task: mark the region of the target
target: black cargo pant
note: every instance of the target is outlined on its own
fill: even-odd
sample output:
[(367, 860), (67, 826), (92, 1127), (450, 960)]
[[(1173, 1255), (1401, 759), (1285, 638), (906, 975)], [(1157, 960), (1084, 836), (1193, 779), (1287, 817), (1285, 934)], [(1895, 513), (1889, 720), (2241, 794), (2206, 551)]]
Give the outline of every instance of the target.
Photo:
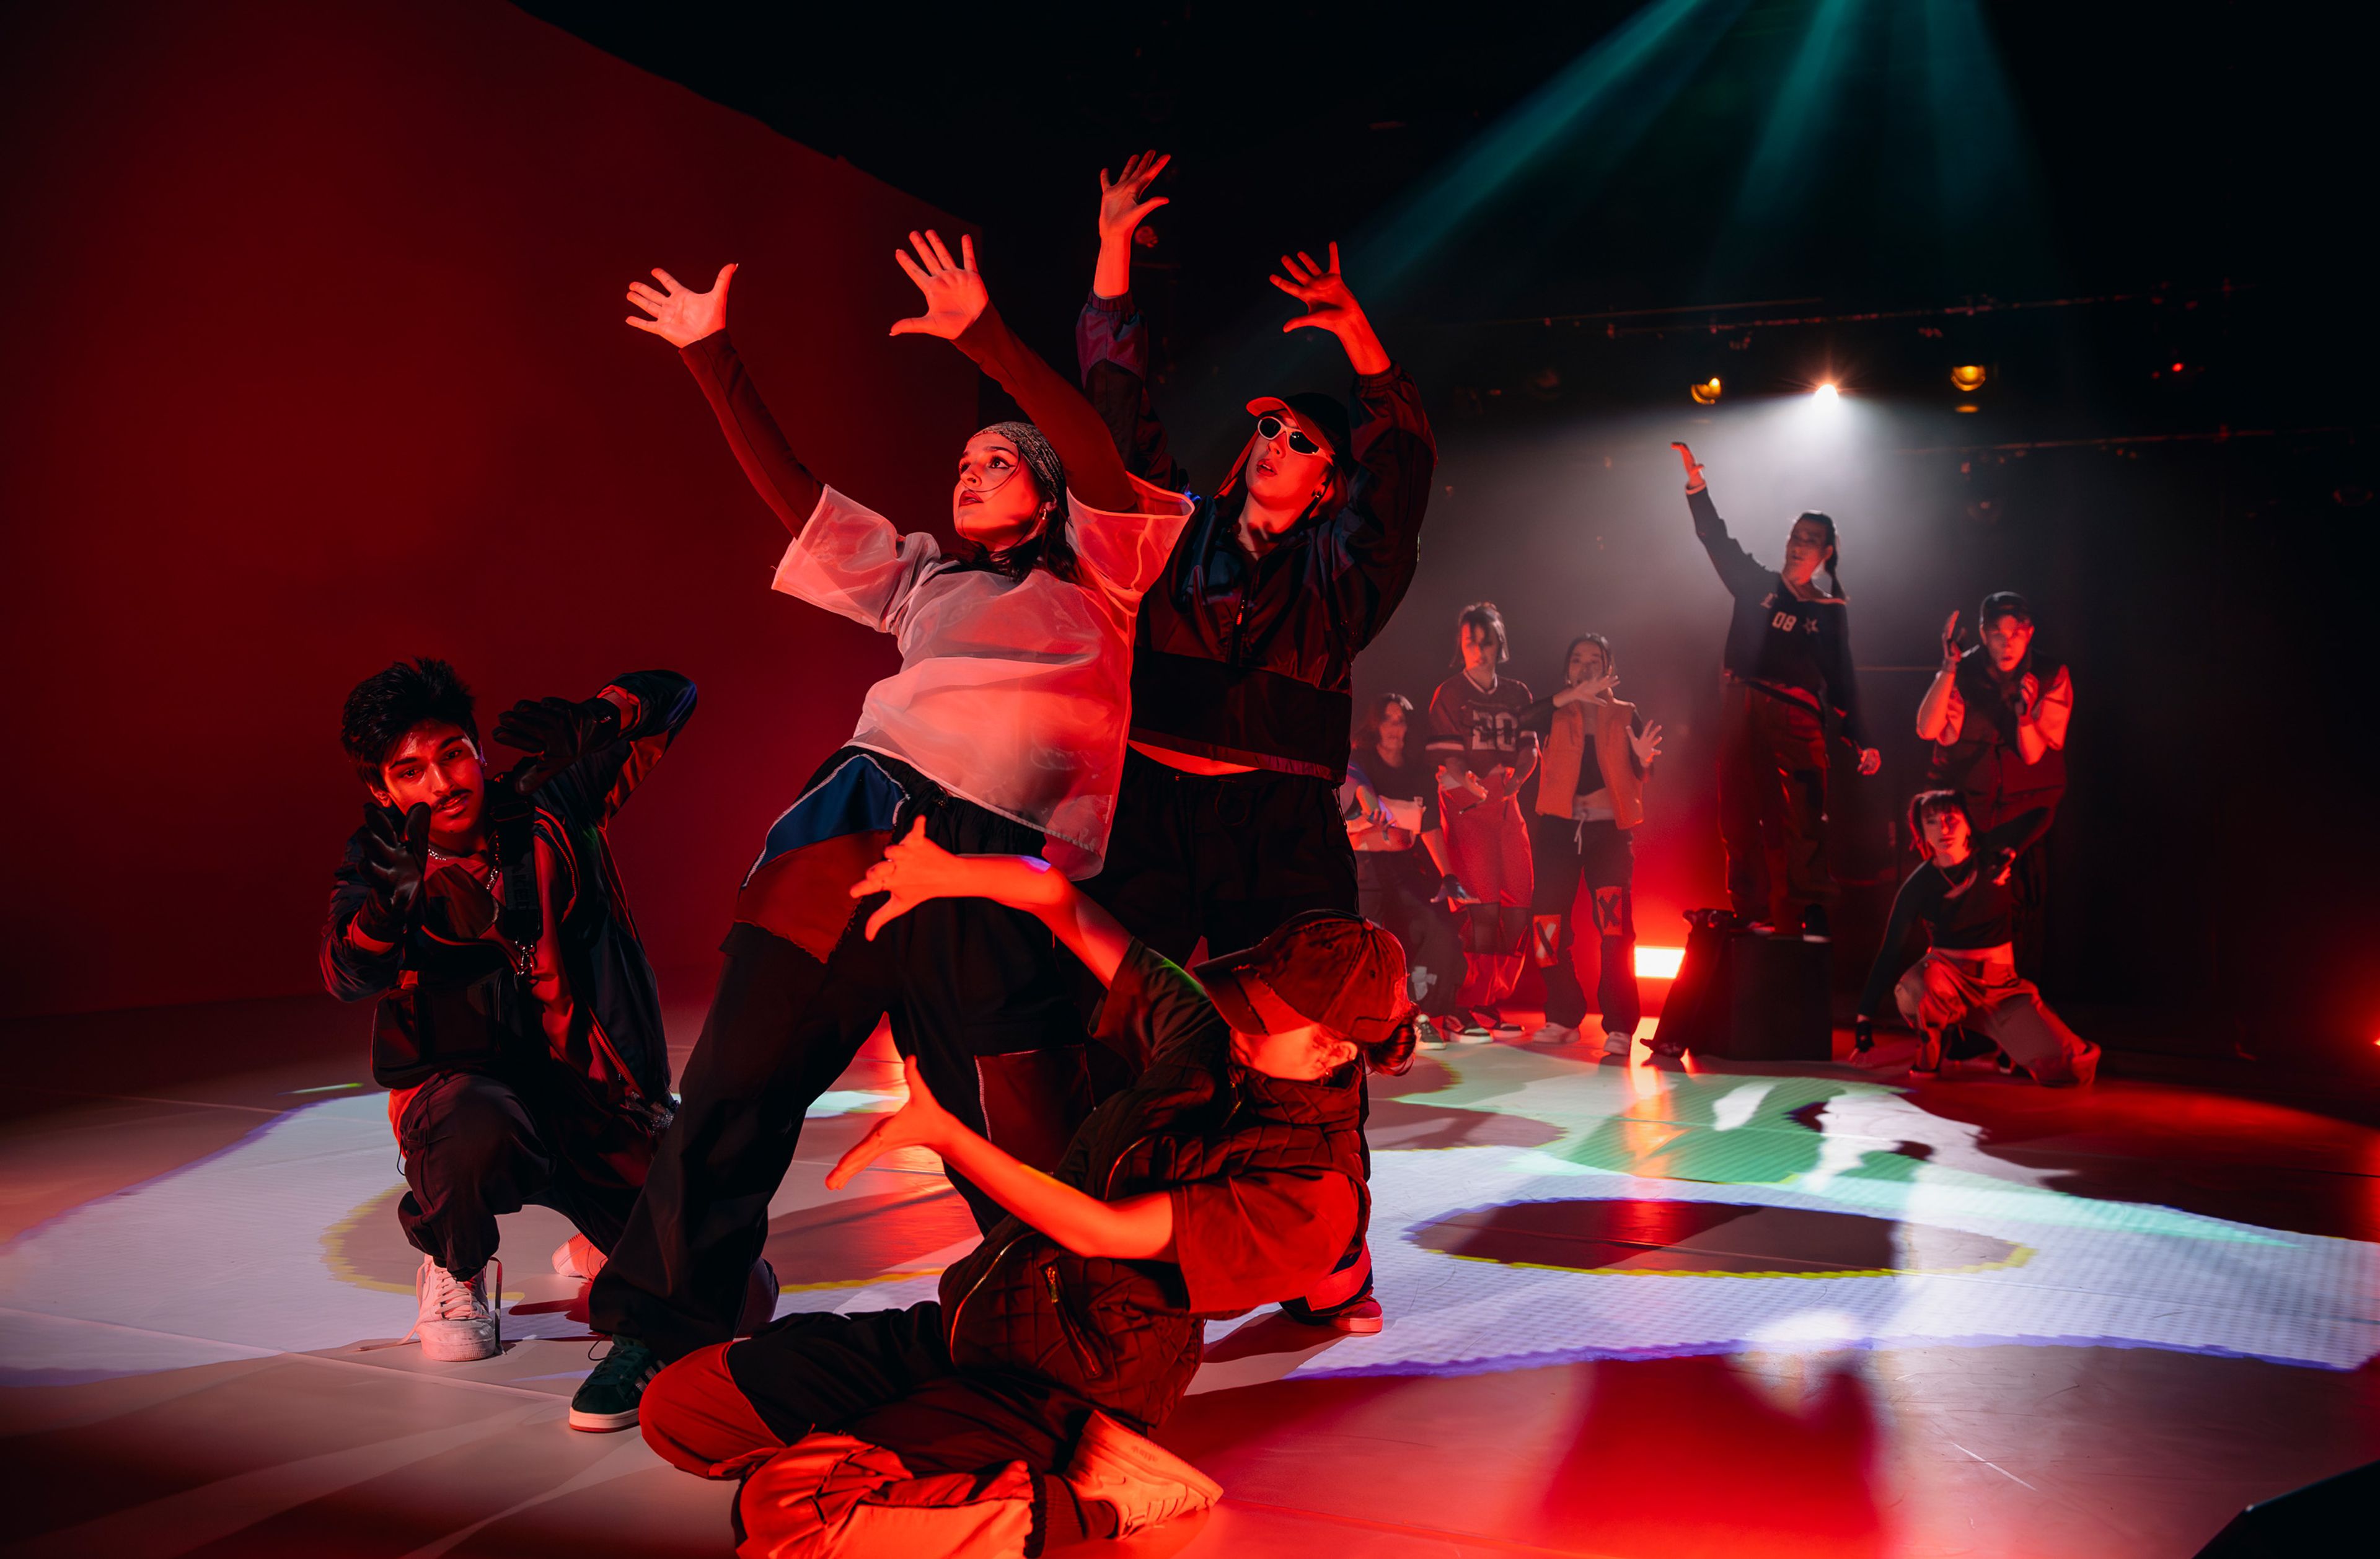
[(1830, 904), (1837, 895), (1826, 855), (1828, 760), (1823, 725), (1818, 712), (1791, 699), (1730, 679), (1723, 691), (1719, 778), (1720, 819), (1732, 908), (1754, 920), (1773, 920), (1782, 930), (1811, 904)]
[(636, 1202), (653, 1154), (653, 1142), (641, 1122), (604, 1110), (568, 1087), (449, 1071), (422, 1083), (400, 1114), (397, 1131), (407, 1190), (398, 1208), (400, 1225), (408, 1241), (452, 1274), (467, 1280), (482, 1268), (498, 1249), (498, 1217), (537, 1203), (562, 1213), (599, 1251), (613, 1251)]
[[(916, 1057), (929, 1085), (950, 1113), (1029, 1165), (1052, 1169), (1095, 1096), (1077, 992), (1083, 971), (1037, 918), (978, 898), (931, 900), (888, 924), (872, 942), (862, 932), (881, 896), (861, 900), (825, 961), (754, 925), (735, 924), (723, 945), (726, 960), (702, 1033), (685, 1070), (679, 1113), (660, 1143), (645, 1190), (589, 1298), (595, 1329), (638, 1338), (668, 1360), (731, 1337), (740, 1314), (748, 1270), (765, 1244), (768, 1206), (793, 1159), (808, 1108), (846, 1068), (880, 1019), (889, 1018), (900, 1051)], [(946, 793), (899, 764), (882, 763), (908, 792), (894, 835), (924, 816), (929, 839), (955, 853), (1040, 854), (1041, 834)], [(978, 1189), (953, 1173), (950, 1178), (985, 1229), (1003, 1215)]]
[(1365, 917), (1391, 933), (1405, 951), (1414, 1000), (1423, 1012), (1435, 1017), (1453, 1015), (1464, 978), (1465, 961), (1461, 937), (1451, 913), (1434, 901), (1441, 879), (1423, 848), (1416, 846), (1403, 851), (1356, 852), (1360, 910)]
[(1588, 1015), (1587, 1000), (1575, 971), (1576, 906), (1584, 884), (1598, 943), (1597, 1005), (1606, 1033), (1633, 1033), (1642, 1015), (1640, 994), (1633, 965), (1635, 933), (1633, 916), (1633, 847), (1629, 834), (1609, 819), (1583, 821), (1535, 813), (1530, 817), (1535, 878), (1533, 911), (1536, 931), (1532, 944), (1546, 984), (1546, 1016), (1549, 1023), (1575, 1030)]
[(1331, 780), (1268, 771), (1210, 777), (1188, 774), (1128, 749), (1103, 871), (1081, 888), (1144, 943), (1177, 963), (1186, 963), (1203, 936), (1211, 957), (1242, 950), (1300, 912), (1322, 908), (1360, 913), (1354, 860)]

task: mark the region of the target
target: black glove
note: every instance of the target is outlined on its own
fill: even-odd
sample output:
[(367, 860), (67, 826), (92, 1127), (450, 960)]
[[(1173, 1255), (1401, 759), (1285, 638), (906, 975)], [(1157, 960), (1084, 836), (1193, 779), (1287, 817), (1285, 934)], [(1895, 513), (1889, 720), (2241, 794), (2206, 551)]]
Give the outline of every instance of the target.
[(511, 779), (517, 792), (526, 796), (584, 755), (619, 738), (621, 716), (618, 705), (601, 696), (577, 703), (557, 697), (518, 703), (498, 719), (494, 730), (494, 740), (529, 755), (531, 761), (514, 770)]
[(359, 866), (369, 895), (354, 917), (354, 925), (372, 940), (384, 943), (401, 942), (419, 911), (427, 861), (431, 806), (420, 803), (401, 816), (395, 807), (367, 803)]
[(1852, 1027), (1854, 1037), (1853, 1054), (1866, 1054), (1874, 1046), (1873, 1023), (1867, 1016), (1856, 1016)]

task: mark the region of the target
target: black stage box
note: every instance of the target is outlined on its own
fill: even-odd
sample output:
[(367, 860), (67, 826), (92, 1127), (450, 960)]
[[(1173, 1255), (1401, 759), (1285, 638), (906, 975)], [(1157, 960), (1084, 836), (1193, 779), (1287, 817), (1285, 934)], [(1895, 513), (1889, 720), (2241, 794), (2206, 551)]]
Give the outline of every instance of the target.
[(1731, 1059), (1828, 1061), (1832, 1058), (1830, 1009), (1831, 944), (1786, 936), (1697, 926), (1690, 932), (1681, 968), (1665, 1003), (1654, 1042), (1661, 1048)]
[(2198, 1553), (2198, 1559), (2311, 1559), (2314, 1556), (2374, 1552), (2375, 1521), (2380, 1521), (2380, 1463), (2372, 1463), (2244, 1508)]

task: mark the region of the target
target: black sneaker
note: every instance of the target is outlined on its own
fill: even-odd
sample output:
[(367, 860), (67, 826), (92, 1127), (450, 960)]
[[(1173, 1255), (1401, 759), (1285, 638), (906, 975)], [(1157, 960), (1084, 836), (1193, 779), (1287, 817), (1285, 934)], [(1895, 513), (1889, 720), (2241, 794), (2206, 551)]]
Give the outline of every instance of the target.
[(1830, 925), (1828, 912), (1823, 905), (1813, 903), (1804, 909), (1802, 918), (1802, 937), (1803, 940), (1813, 942), (1827, 942), (1830, 940)]
[(629, 1337), (614, 1336), (609, 1352), (574, 1394), (567, 1417), (571, 1429), (592, 1432), (612, 1432), (637, 1425), (641, 1396), (662, 1365), (649, 1347)]

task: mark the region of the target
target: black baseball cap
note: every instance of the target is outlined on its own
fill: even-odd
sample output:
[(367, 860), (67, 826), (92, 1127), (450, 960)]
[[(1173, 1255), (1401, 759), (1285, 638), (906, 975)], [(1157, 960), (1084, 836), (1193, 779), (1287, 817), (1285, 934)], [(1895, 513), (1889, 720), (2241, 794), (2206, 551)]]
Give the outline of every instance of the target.
[(1251, 949), (1204, 962), (1191, 971), (1230, 1024), (1244, 1033), (1270, 1034), (1317, 1022), (1362, 1045), (1387, 1038), (1411, 1013), (1403, 949), (1387, 931), (1359, 916), (1334, 910), (1314, 910), (1292, 918)]

